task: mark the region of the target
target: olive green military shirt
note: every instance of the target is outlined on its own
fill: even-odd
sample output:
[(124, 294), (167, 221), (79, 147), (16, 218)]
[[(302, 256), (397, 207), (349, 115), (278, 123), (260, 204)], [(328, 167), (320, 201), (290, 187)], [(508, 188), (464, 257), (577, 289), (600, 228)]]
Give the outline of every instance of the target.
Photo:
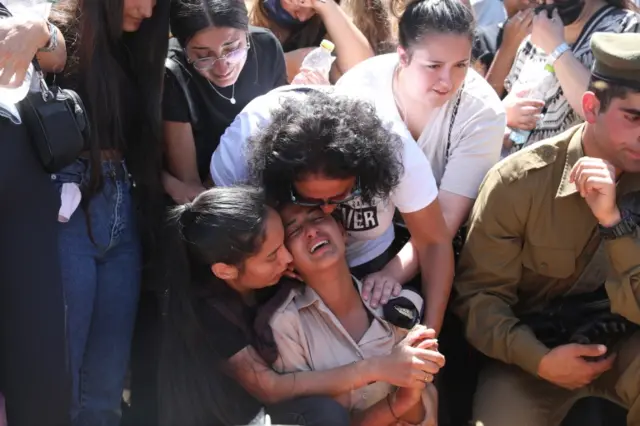
[[(540, 360), (550, 349), (538, 341), (529, 327), (519, 324), (518, 314), (540, 308), (552, 299), (567, 294), (571, 287), (567, 282), (586, 267), (595, 250), (584, 250), (597, 229), (597, 221), (586, 203), (569, 180), (570, 173), (577, 160), (584, 156), (581, 141), (583, 125), (579, 125), (558, 136), (519, 152), (497, 164), (487, 173), (470, 217), (467, 240), (460, 259), (454, 283), (457, 294), (455, 309), (465, 323), (467, 337), (471, 344), (488, 356), (506, 363), (516, 365), (536, 376)], [(640, 325), (640, 241), (637, 231), (635, 235), (604, 242), (604, 249), (609, 259), (606, 287), (613, 311)], [(617, 184), (617, 199), (630, 192), (640, 190), (640, 174), (622, 174)]]

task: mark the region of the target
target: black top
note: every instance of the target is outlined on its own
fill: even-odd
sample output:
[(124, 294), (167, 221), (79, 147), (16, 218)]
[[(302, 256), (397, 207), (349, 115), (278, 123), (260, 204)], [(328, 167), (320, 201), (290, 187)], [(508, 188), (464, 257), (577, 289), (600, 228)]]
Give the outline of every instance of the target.
[[(120, 120), (120, 127), (118, 131), (122, 138), (120, 142), (111, 138), (102, 137), (98, 149), (103, 150), (121, 149), (125, 155), (127, 146), (130, 141), (135, 141), (140, 129), (140, 121), (144, 118), (140, 112), (144, 110), (144, 100), (141, 96), (141, 91), (137, 82), (139, 78), (136, 74), (130, 45), (134, 33), (123, 33), (121, 39), (111, 47), (112, 63), (113, 68), (110, 75), (110, 84), (116, 83), (119, 94), (118, 105)], [(82, 42), (78, 38), (78, 30), (75, 25), (60, 30), (65, 40), (67, 52), (67, 58), (65, 69), (58, 73), (47, 72), (45, 79), (48, 84), (57, 86), (63, 89), (70, 89), (78, 94), (90, 120), (90, 114), (94, 107), (91, 103), (86, 90), (88, 71), (82, 69), (78, 64), (80, 54), (79, 50)], [(90, 137), (85, 139), (84, 150), (90, 150), (95, 142)], [(105, 109), (105, 105), (99, 105), (95, 110)]]
[[(4, 348), (0, 361), (0, 388), (6, 399), (6, 413), (9, 424), (28, 426), (64, 426), (70, 424), (71, 379), (67, 371), (67, 359), (65, 325), (65, 308), (58, 252), (58, 227), (57, 216), (60, 204), (60, 194), (51, 181), (50, 175), (43, 168), (35, 152), (26, 124), (15, 125), (8, 119), (0, 117), (0, 199), (12, 207), (0, 212), (0, 308), (0, 348)], [(6, 7), (0, 2), (0, 20), (12, 16)], [(39, 268), (30, 268), (24, 266), (27, 259), (38, 259)]]
[[(216, 336), (216, 349), (223, 358), (228, 359), (251, 344), (249, 338), (241, 327), (226, 317), (207, 301), (201, 300), (198, 307), (198, 316), (205, 330)], [(225, 402), (225, 417), (234, 424), (243, 425), (250, 423), (260, 412), (262, 404), (229, 376), (223, 385), (229, 398)]]
[[(184, 51), (175, 38), (170, 40), (168, 63), (173, 66), (165, 71), (165, 80), (163, 104), (163, 117), (165, 121), (188, 123), (192, 125), (196, 151), (198, 170), (201, 180), (208, 178), (211, 157), (219, 143), (220, 138), (226, 129), (240, 112), (251, 100), (268, 92), (275, 88), (286, 84), (286, 69), (282, 47), (270, 30), (250, 26), (250, 41), (251, 45), (246, 62), (235, 84), (235, 105), (215, 92), (210, 82), (199, 73), (187, 62)], [(185, 82), (195, 112), (191, 111), (186, 95), (179, 82), (179, 78)], [(232, 87), (222, 88), (215, 88), (229, 99), (232, 93)], [(176, 76), (176, 71), (180, 76)]]
[(318, 47), (327, 34), (326, 29), (322, 23), (317, 36), (315, 40), (309, 45), (303, 45), (306, 44), (302, 42), (301, 37), (305, 30), (307, 25), (312, 25), (308, 23), (292, 30), (292, 31), (288, 38), (282, 43), (282, 47), (285, 53), (287, 53), (298, 49), (310, 47)]
[[(216, 348), (221, 356), (227, 360), (246, 347), (251, 345), (250, 339), (243, 328), (220, 312), (215, 306), (205, 300), (200, 300), (198, 308), (198, 316), (205, 330), (211, 332), (216, 338)], [(248, 316), (252, 312), (246, 312)]]
[(480, 27), (477, 30), (472, 51), (473, 61), (480, 61), (488, 70), (491, 65), (495, 57), (496, 52), (500, 47), (503, 39), (504, 23), (500, 23), (492, 25)]

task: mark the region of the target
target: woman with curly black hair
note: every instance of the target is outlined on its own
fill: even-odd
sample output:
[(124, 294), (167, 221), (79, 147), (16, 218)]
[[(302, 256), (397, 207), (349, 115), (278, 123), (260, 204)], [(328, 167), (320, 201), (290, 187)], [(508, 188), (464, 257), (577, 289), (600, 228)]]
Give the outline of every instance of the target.
[(369, 284), (384, 294), (383, 303), (393, 294), (399, 293), (401, 284), (412, 278), (415, 263), (419, 263), (423, 279), (423, 290), (427, 302), (425, 323), (439, 331), (451, 286), (453, 271), (453, 257), (450, 238), (437, 200), (437, 190), (429, 162), (415, 143), (406, 143), (383, 125), (371, 104), (337, 95), (331, 88), (289, 87), (275, 90), (251, 102), (228, 128), (212, 158), (211, 174), (217, 186), (226, 186), (252, 178), (265, 187), (268, 194), (280, 201), (290, 201), (303, 206), (318, 206), (328, 213), (338, 209), (348, 234), (347, 259), (354, 275), (362, 277), (378, 270), (393, 258), (392, 245), (394, 238), (393, 215), (398, 208), (418, 250), (418, 256), (398, 262), (397, 281), (385, 278)]

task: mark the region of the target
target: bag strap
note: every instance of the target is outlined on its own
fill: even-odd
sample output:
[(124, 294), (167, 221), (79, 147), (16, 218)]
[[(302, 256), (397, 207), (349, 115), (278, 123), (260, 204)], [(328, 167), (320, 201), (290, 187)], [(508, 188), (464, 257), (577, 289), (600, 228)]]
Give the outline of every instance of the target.
[(451, 139), (452, 132), (461, 101), (462, 96), (464, 89), (464, 81), (459, 90), (453, 109), (448, 132), (446, 149), (445, 152), (445, 164), (449, 159), (450, 155)]
[(580, 254), (580, 258), (584, 256), (587, 260), (585, 263), (583, 268), (576, 268), (572, 274), (568, 277), (560, 280), (557, 284), (557, 288), (569, 288), (581, 277), (583, 272), (592, 260), (598, 249), (602, 240), (599, 230), (596, 228)]
[(199, 118), (195, 104), (190, 94), (185, 76), (184, 75), (181, 64), (177, 61), (169, 57), (167, 57), (165, 61), (165, 66), (172, 74), (176, 80), (186, 100), (191, 120), (191, 124), (194, 128), (198, 126)]

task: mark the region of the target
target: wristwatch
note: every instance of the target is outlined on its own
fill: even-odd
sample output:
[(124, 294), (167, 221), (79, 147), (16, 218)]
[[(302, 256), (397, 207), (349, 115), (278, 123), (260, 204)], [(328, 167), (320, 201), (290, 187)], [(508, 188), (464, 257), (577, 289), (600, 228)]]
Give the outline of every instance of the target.
[(630, 235), (634, 233), (638, 227), (638, 222), (636, 217), (627, 210), (623, 209), (621, 212), (621, 220), (615, 225), (611, 227), (605, 227), (599, 224), (599, 232), (603, 239), (607, 240), (611, 240), (619, 238), (625, 236)]
[(47, 24), (49, 32), (49, 39), (47, 43), (44, 47), (38, 49), (39, 52), (51, 52), (57, 49), (58, 44), (57, 33), (57, 29), (54, 25), (47, 21)]

